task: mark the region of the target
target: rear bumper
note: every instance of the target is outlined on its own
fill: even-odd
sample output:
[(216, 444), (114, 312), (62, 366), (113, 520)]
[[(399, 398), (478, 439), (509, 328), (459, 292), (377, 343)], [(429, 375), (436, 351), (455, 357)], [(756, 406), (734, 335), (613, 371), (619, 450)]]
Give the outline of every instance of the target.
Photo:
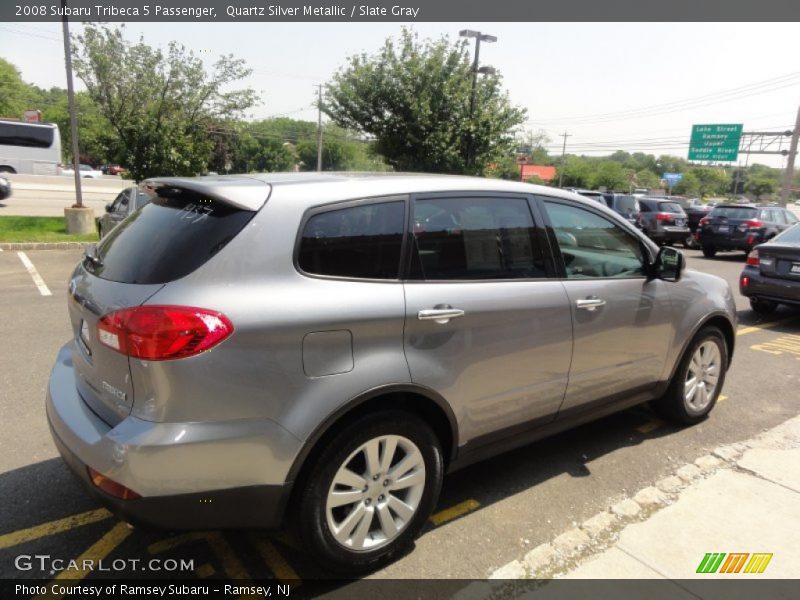
[(678, 242), (686, 240), (691, 234), (689, 227), (666, 227), (664, 228), (647, 232), (647, 234), (653, 241), (674, 242)]
[[(747, 297), (754, 297), (765, 300), (770, 300), (787, 304), (800, 305), (800, 281), (795, 281), (773, 277), (766, 277), (761, 274), (758, 268), (748, 266), (742, 272), (739, 281), (740, 293)], [(742, 280), (743, 276), (748, 278), (748, 285), (745, 287)]]
[[(167, 529), (196, 529), (248, 527), (277, 528), (281, 523), (292, 484), (284, 479), (302, 444), (275, 422), (265, 420), (212, 423), (152, 423), (129, 416), (112, 429), (89, 409), (76, 390), (69, 343), (61, 349), (50, 379), (46, 400), (47, 416), (54, 442), (65, 462), (98, 500), (121, 518), (133, 523)], [(118, 499), (97, 488), (89, 479), (88, 466), (143, 497), (131, 500)]]
[(701, 245), (709, 247), (714, 247), (721, 250), (739, 250), (748, 252), (756, 245), (763, 242), (761, 236), (754, 234), (749, 244), (747, 235), (740, 238), (732, 238), (729, 236), (721, 236), (717, 234), (705, 232), (698, 230), (697, 239)]

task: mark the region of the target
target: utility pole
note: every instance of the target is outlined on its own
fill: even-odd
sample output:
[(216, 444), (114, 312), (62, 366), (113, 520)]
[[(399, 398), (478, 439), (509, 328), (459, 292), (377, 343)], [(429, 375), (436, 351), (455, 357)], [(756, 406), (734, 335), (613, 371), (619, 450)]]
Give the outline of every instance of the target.
[(322, 85), (318, 84), (316, 87), (318, 88), (318, 119), (317, 142), (317, 165), (316, 169), (318, 173), (322, 171), (322, 119), (321, 115), (322, 97)]
[(571, 136), (566, 130), (561, 136), (564, 140), (562, 148), (561, 165), (559, 177), (559, 188), (561, 188), (563, 183), (563, 179), (565, 159), (565, 152), (566, 148), (567, 138)]
[(479, 61), (480, 45), (481, 41), (489, 43), (493, 43), (497, 41), (497, 37), (492, 35), (483, 34), (479, 31), (469, 30), (460, 30), (459, 37), (475, 38), (475, 53), (473, 62), (469, 112), (470, 130), (467, 149), (466, 163), (468, 168), (471, 168), (473, 163), (473, 156), (474, 116), (476, 104), (476, 97), (477, 77), (479, 73), (492, 74), (496, 71), (491, 67), (479, 68)]
[[(77, 123), (74, 93), (69, 29), (68, 26), (68, 19), (66, 15), (66, 10), (63, 10), (62, 27), (67, 83), (68, 105), (70, 120), (71, 143), (73, 160), (73, 164), (76, 198), (75, 208), (83, 208), (81, 180), (79, 164), (79, 147)], [(61, 0), (62, 9), (66, 9), (66, 0)]]
[(785, 206), (788, 202), (791, 188), (794, 171), (795, 157), (798, 146), (798, 137), (800, 137), (800, 108), (799, 106), (794, 129), (792, 134), (787, 162), (784, 174), (784, 178), (781, 193), (781, 204)]

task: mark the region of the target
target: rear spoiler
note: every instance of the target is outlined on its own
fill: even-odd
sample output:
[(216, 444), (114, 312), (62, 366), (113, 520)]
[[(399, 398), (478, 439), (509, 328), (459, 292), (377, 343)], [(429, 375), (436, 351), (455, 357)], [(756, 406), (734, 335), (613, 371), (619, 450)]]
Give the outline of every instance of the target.
[(262, 181), (244, 176), (224, 176), (220, 177), (184, 178), (157, 178), (145, 180), (139, 186), (142, 191), (150, 196), (159, 195), (159, 188), (178, 188), (201, 194), (243, 210), (257, 211), (267, 202), (272, 190), (272, 186)]

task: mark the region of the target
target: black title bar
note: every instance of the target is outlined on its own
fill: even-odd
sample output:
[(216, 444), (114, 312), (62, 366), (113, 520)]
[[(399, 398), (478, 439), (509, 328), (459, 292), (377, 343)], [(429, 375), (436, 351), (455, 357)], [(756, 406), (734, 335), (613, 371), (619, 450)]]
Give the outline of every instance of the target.
[[(667, 2), (636, 0), (373, 0), (369, 2), (278, 0), (67, 0), (66, 14), (71, 21), (146, 22), (214, 22), (491, 22), (752, 22), (800, 21), (800, 2), (793, 0), (674, 0)], [(64, 13), (61, 0), (1, 0), (0, 5), (0, 21), (15, 22), (60, 21)], [(676, 43), (688, 42), (677, 37)]]

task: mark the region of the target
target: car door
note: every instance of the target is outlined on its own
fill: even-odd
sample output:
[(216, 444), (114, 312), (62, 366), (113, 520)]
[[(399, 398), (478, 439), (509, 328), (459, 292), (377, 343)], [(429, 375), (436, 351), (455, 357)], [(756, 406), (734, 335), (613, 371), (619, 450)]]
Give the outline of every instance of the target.
[(413, 382), (436, 391), (450, 403), (459, 422), (460, 444), (491, 434), (501, 436), (504, 429), (552, 420), (564, 397), (572, 348), (571, 316), (563, 286), (553, 278), (553, 261), (546, 253), (545, 233), (536, 222), (529, 199), (524, 195), (458, 193), (412, 196), (408, 275), (405, 284), (406, 308), (404, 347)]
[(646, 247), (638, 237), (611, 217), (592, 208), (561, 199), (541, 198), (542, 208), (550, 228), (551, 243), (558, 248), (562, 283), (568, 297), (572, 316), (574, 344), (568, 387), (559, 418), (595, 405), (652, 389), (661, 376), (668, 346), (673, 336), (673, 320), (669, 296), (665, 281), (648, 278), (645, 274)]

